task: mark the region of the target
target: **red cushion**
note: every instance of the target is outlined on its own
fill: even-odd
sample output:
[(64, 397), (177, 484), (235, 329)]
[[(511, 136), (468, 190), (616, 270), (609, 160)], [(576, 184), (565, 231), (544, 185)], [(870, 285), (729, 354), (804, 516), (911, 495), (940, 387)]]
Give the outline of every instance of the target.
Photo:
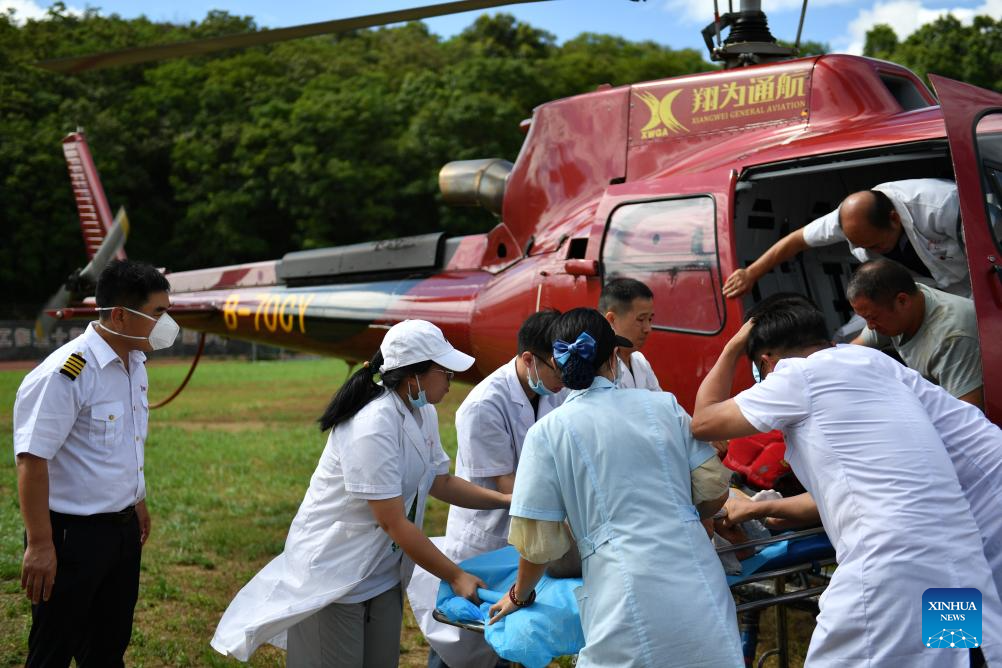
[(727, 455), (722, 462), (729, 468), (744, 475), (749, 483), (761, 488), (771, 488), (778, 477), (790, 470), (789, 466), (785, 459), (785, 443), (779, 430), (730, 440)]

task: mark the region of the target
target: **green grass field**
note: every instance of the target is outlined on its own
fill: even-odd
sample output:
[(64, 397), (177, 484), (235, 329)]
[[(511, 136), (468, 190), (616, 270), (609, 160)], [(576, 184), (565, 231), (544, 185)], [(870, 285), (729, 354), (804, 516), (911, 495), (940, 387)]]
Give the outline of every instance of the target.
[[(348, 372), (345, 363), (325, 359), (276, 362), (202, 362), (187, 390), (169, 406), (152, 412), (149, 438), (146, 445), (146, 480), (153, 527), (143, 558), (140, 594), (132, 641), (126, 660), (128, 666), (236, 666), (240, 663), (220, 657), (208, 644), (217, 622), (233, 595), (260, 567), (282, 550), (287, 528), (301, 500), (326, 439), (314, 421)], [(31, 609), (19, 586), (22, 537), (11, 436), (14, 395), (26, 371), (0, 371), (0, 433), (9, 452), (0, 462), (0, 665), (23, 665)], [(438, 408), (443, 445), (454, 458), (456, 446), (454, 412), (470, 388), (457, 382)], [(187, 370), (187, 364), (150, 363), (151, 399), (156, 400), (175, 388)], [(401, 639), (401, 666), (424, 666), (428, 648), (409, 615)], [(424, 527), (430, 536), (444, 533), (447, 506), (432, 499)], [(255, 654), (250, 666), (284, 666), (284, 654), (267, 646)]]

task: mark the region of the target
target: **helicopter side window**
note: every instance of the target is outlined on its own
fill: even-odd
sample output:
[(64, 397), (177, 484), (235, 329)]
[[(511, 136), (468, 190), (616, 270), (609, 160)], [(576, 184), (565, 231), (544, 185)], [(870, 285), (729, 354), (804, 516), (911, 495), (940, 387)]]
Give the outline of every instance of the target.
[(998, 250), (1002, 252), (1002, 114), (997, 113), (986, 116), (980, 120), (977, 126), (977, 145), (984, 182), (986, 217)]
[(604, 280), (620, 277), (634, 278), (648, 285), (654, 293), (655, 311), (653, 326), (657, 328), (715, 335), (723, 327), (723, 306), (720, 295), (720, 272), (717, 254), (714, 200), (709, 195), (629, 204), (618, 207), (611, 216), (602, 251)]

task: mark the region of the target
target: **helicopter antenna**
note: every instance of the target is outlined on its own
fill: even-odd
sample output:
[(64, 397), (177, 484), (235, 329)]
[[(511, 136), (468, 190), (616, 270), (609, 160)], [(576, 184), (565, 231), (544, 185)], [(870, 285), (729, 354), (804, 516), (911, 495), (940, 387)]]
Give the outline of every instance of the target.
[(720, 17), (718, 4), (718, 0), (714, 0), (714, 24), (716, 35), (716, 42), (718, 49), (721, 45), (720, 26)]
[(798, 26), (798, 29), (794, 46), (794, 51), (795, 55), (799, 55), (799, 49), (804, 21), (807, 8), (808, 0), (804, 0)]

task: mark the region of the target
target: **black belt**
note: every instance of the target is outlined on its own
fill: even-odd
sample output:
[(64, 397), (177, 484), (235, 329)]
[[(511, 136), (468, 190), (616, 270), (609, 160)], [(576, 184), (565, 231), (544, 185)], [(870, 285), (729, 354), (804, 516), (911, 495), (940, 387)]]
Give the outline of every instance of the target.
[(87, 515), (76, 515), (60, 513), (55, 511), (50, 511), (51, 519), (64, 522), (87, 523), (125, 524), (132, 520), (135, 516), (135, 506), (130, 506), (118, 512), (102, 513)]

